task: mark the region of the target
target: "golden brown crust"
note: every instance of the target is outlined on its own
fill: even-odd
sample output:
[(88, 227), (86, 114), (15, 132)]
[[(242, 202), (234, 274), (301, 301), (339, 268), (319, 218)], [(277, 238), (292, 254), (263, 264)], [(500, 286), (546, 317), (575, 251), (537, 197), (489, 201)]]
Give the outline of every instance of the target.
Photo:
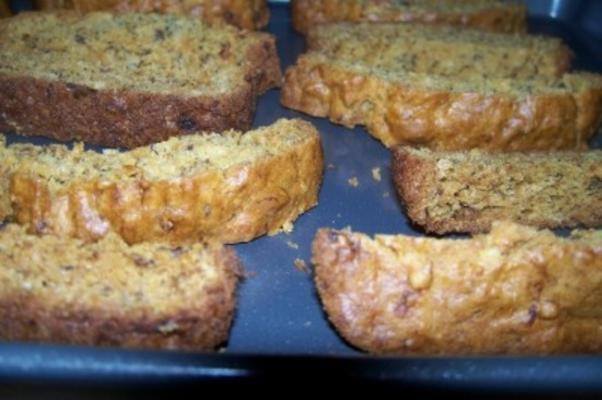
[(587, 148), (587, 142), (599, 127), (602, 107), (602, 88), (594, 88), (573, 93), (526, 95), (522, 98), (514, 95), (500, 93), (491, 95), (420, 88), (382, 79), (375, 75), (364, 74), (327, 62), (316, 61), (309, 56), (301, 56), (297, 63), (286, 71), (281, 101), (284, 106), (320, 117), (328, 117), (331, 121), (350, 127), (360, 124), (366, 126), (369, 132), (389, 147), (400, 144), (421, 145), (435, 149), (457, 150), (475, 148), (510, 151), (525, 150), (582, 149)]
[(259, 29), (267, 25), (269, 18), (269, 11), (266, 0), (203, 0), (189, 1), (184, 4), (180, 1), (169, 0), (155, 1), (151, 2), (146, 0), (35, 0), (35, 6), (39, 9), (45, 10), (60, 9), (74, 9), (83, 13), (103, 10), (108, 11), (113, 10), (119, 12), (151, 12), (185, 14), (200, 17), (203, 21), (212, 22), (225, 22), (246, 29)]
[[(234, 313), (236, 301), (236, 288), (240, 271), (240, 263), (233, 250), (217, 246), (208, 247), (199, 244), (171, 249), (152, 244), (130, 248), (113, 235), (93, 244), (85, 244), (77, 240), (51, 237), (38, 238), (29, 236), (20, 228), (9, 226), (0, 233), (0, 244), (9, 250), (2, 255), (2, 287), (0, 291), (0, 337), (4, 340), (28, 341), (142, 348), (212, 350), (226, 342)], [(160, 305), (155, 296), (168, 297)], [(43, 264), (37, 264), (43, 251)]]
[(7, 5), (6, 0), (0, 0), (0, 18), (3, 17), (7, 17), (11, 15), (11, 12)]
[(29, 226), (32, 232), (72, 236), (88, 240), (95, 240), (104, 235), (110, 227), (117, 232), (130, 244), (151, 240), (159, 240), (177, 243), (201, 240), (215, 240), (225, 243), (245, 242), (263, 234), (275, 234), (285, 228), (303, 212), (316, 205), (323, 169), (323, 156), (319, 134), (310, 124), (297, 120), (296, 124), (306, 132), (306, 139), (286, 150), (249, 164), (237, 164), (225, 170), (214, 169), (176, 179), (151, 181), (144, 178), (120, 181), (104, 181), (100, 179), (77, 180), (56, 193), (49, 190), (48, 182), (25, 173), (16, 172), (10, 176), (9, 194), (12, 204), (12, 214), (16, 222)]
[(406, 354), (533, 354), (602, 352), (600, 309), (602, 289), (602, 240), (599, 232), (586, 234), (589, 238), (560, 239), (549, 232), (538, 232), (530, 228), (509, 224), (498, 224), (490, 235), (476, 237), (470, 240), (443, 240), (381, 235), (372, 240), (363, 234), (325, 229), (319, 231), (313, 244), (317, 288), (328, 316), (341, 335), (352, 344), (368, 352)]
[(411, 220), (429, 232), (440, 234), (452, 232), (464, 232), (477, 233), (489, 231), (495, 220), (509, 220), (528, 225), (543, 228), (602, 227), (602, 151), (580, 152), (520, 153), (489, 154), (481, 152), (432, 152), (425, 149), (398, 147), (393, 150), (392, 172), (396, 188)]
[(116, 147), (133, 148), (164, 140), (172, 136), (200, 131), (249, 130), (252, 124), (257, 95), (272, 87), (280, 85), (281, 73), (274, 39), (266, 34), (256, 45), (249, 49), (248, 56), (250, 66), (245, 77), (236, 90), (229, 93), (212, 96), (182, 96), (166, 94), (134, 92), (126, 90), (97, 90), (86, 86), (60, 81), (49, 81), (27, 77), (17, 77), (0, 74), (0, 131), (13, 131), (23, 135), (43, 135), (60, 141), (79, 140), (106, 147)]
[(473, 13), (442, 12), (422, 10), (414, 12), (395, 5), (391, 1), (371, 0), (364, 1), (350, 0), (292, 0), (292, 16), (294, 28), (298, 31), (304, 33), (313, 25), (324, 22), (345, 21), (357, 22), (364, 21), (377, 22), (394, 21), (465, 26), (488, 31), (507, 32), (526, 32), (526, 23), (527, 11), (525, 5), (513, 5), (497, 6), (475, 9)]

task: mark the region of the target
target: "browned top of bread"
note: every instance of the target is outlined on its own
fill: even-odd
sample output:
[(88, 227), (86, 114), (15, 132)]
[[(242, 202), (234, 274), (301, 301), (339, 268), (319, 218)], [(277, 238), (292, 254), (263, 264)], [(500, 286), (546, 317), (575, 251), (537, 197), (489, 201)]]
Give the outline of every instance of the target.
[(329, 318), (345, 339), (364, 350), (377, 353), (420, 354), (500, 354), (602, 352), (601, 318), (602, 311), (602, 231), (577, 231), (569, 238), (556, 237), (553, 233), (508, 223), (494, 224), (491, 233), (466, 240), (447, 240), (404, 236), (378, 235), (372, 239), (364, 234), (326, 229), (319, 231), (313, 244), (317, 288)]
[(602, 227), (602, 151), (566, 152), (492, 153), (475, 150), (468, 152), (456, 152), (434, 151), (403, 146), (395, 148), (392, 168), (397, 189), (412, 220), (429, 231), (441, 234), (452, 231), (473, 232), (487, 232), (495, 220), (511, 220), (533, 226), (552, 228), (584, 226), (589, 227)]
[(106, 150), (102, 154), (84, 150), (82, 144), (70, 149), (62, 144), (40, 147), (28, 144), (0, 145), (0, 218), (10, 218), (27, 225), (35, 232), (57, 234), (95, 240), (104, 235), (112, 228), (122, 235), (129, 244), (147, 240), (158, 240), (176, 243), (199, 240), (216, 240), (230, 243), (250, 240), (265, 233), (274, 234), (284, 229), (289, 230), (297, 216), (316, 204), (323, 168), (323, 158), (319, 134), (310, 123), (300, 120), (280, 120), (272, 125), (245, 133), (232, 131), (217, 134), (187, 135), (127, 152)]
[(130, 91), (192, 97), (196, 96), (223, 95), (237, 90), (256, 74), (258, 66), (253, 64), (251, 50), (273, 39), (266, 33), (244, 32), (228, 26), (215, 27), (207, 26), (193, 18), (173, 15), (92, 13), (82, 16), (67, 12), (57, 13), (25, 13), (0, 22), (0, 75), (15, 77), (27, 77), (49, 81), (64, 81), (97, 90)]
[(391, 21), (457, 25), (473, 27), (484, 30), (506, 32), (526, 32), (526, 22), (527, 10), (525, 6), (518, 3), (493, 0), (356, 0), (292, 0), (292, 15), (294, 28), (301, 32), (305, 32), (310, 26), (324, 22), (337, 21), (345, 21), (358, 22), (362, 21), (379, 22)]
[(27, 340), (140, 347), (212, 349), (225, 341), (234, 310), (236, 286), (240, 272), (238, 259), (233, 251), (217, 245), (196, 244), (182, 247), (172, 247), (154, 243), (145, 243), (130, 247), (118, 235), (111, 233), (96, 243), (84, 243), (78, 240), (48, 236), (39, 237), (27, 234), (23, 228), (15, 225), (7, 225), (0, 229), (0, 317), (0, 338), (12, 340)]
[(170, 0), (153, 1), (141, 0), (34, 0), (35, 5), (41, 9), (73, 9), (83, 13), (103, 10), (121, 12), (149, 12), (162, 13), (185, 14), (198, 17), (207, 22), (226, 22), (247, 29), (258, 29), (267, 25), (269, 18), (269, 11), (266, 0), (188, 0), (184, 1)]

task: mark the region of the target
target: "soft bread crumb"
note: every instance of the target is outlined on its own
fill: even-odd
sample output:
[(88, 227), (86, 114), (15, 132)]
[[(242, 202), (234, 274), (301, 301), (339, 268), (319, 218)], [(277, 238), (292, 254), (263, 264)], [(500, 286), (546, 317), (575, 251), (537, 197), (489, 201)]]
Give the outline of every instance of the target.
[(303, 259), (296, 258), (294, 261), (294, 264), (295, 268), (301, 272), (309, 273), (310, 272), (309, 268), (306, 263)]
[(376, 167), (372, 169), (372, 176), (375, 181), (380, 182), (382, 180), (380, 167)]
[(359, 181), (357, 177), (353, 177), (349, 179), (348, 180), (348, 184), (353, 187), (356, 188), (359, 186)]
[(287, 246), (293, 249), (299, 249), (299, 245), (298, 244), (294, 242), (289, 240), (289, 241), (286, 242)]

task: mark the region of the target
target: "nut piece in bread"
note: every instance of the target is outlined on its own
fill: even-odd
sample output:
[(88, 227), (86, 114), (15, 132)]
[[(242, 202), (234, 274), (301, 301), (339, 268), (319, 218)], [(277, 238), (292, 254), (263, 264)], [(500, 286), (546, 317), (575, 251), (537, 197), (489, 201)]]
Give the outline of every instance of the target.
[(382, 354), (429, 355), (597, 353), (602, 351), (602, 232), (588, 231), (574, 232), (570, 238), (557, 237), (552, 233), (509, 223), (495, 223), (490, 234), (467, 239), (448, 240), (405, 236), (377, 235), (373, 240), (364, 234), (328, 229), (319, 230), (313, 244), (313, 258), (317, 288), (328, 317), (341, 335), (350, 343), (365, 351)]
[(167, 141), (126, 152), (106, 151), (102, 154), (85, 150), (80, 144), (71, 149), (63, 145), (41, 147), (28, 144), (0, 145), (0, 218), (8, 218), (28, 226), (31, 232), (75, 237), (87, 240), (97, 240), (112, 229), (121, 235), (130, 244), (146, 241), (165, 241), (175, 244), (198, 241), (216, 240), (225, 243), (245, 242), (264, 234), (274, 234), (292, 227), (292, 222), (303, 212), (316, 205), (323, 169), (323, 157), (319, 133), (310, 123), (300, 120), (280, 120), (272, 125), (245, 133), (230, 131), (219, 134), (189, 135), (173, 138)]
[(39, 237), (27, 234), (22, 227), (10, 224), (0, 230), (0, 339), (12, 341), (29, 341), (124, 347), (202, 350), (213, 350), (227, 341), (236, 301), (236, 288), (240, 271), (239, 261), (234, 251), (219, 245), (197, 245), (173, 247), (154, 243), (145, 243), (130, 247), (117, 235), (112, 232), (96, 243), (85, 243), (75, 239), (46, 236)]
[(243, 31), (227, 25), (209, 26), (192, 17), (170, 15), (130, 13), (117, 15), (102, 12), (79, 15), (73, 12), (25, 13), (0, 21), (0, 130), (27, 135), (42, 135), (63, 141), (75, 139), (103, 146), (131, 148), (164, 140), (171, 136), (206, 130), (249, 129), (252, 123), (257, 95), (280, 84), (281, 76), (274, 38), (266, 33)]
[(493, 222), (497, 220), (509, 220), (542, 228), (578, 227), (602, 227), (602, 150), (580, 152), (490, 153), (474, 150), (467, 152), (439, 152), (408, 147), (398, 147), (393, 150), (393, 176), (397, 190), (411, 220), (429, 232), (440, 234), (452, 232), (466, 232), (475, 233), (489, 231)]
[(137, 0), (34, 0), (35, 7), (43, 10), (64, 9), (71, 9), (83, 13), (99, 11), (168, 13), (189, 15), (198, 17), (204, 21), (212, 23), (217, 22), (225, 22), (246, 29), (259, 29), (267, 25), (269, 18), (269, 11), (266, 0), (164, 0), (159, 1)]
[(363, 60), (330, 57), (319, 52), (308, 52), (300, 57), (296, 64), (287, 70), (281, 97), (282, 105), (318, 117), (328, 117), (331, 121), (350, 127), (365, 125), (369, 133), (389, 147), (402, 144), (423, 146), (439, 150), (461, 150), (478, 148), (494, 151), (583, 149), (602, 123), (602, 77), (596, 74), (582, 73), (566, 74), (559, 78), (506, 79), (487, 77), (477, 70), (463, 80), (409, 71), (401, 65), (381, 68)]
[(296, 30), (302, 33), (306, 32), (311, 26), (326, 22), (346, 21), (355, 22), (417, 22), (427, 24), (464, 26), (488, 31), (507, 32), (527, 32), (527, 7), (520, 4), (501, 1), (483, 0), (409, 0), (402, 1), (394, 0), (291, 0), (293, 25)]

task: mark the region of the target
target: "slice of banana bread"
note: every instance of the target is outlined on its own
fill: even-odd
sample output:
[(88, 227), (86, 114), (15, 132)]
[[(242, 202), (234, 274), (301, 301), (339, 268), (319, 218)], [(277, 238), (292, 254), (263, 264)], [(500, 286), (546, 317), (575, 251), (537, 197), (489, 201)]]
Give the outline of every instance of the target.
[(400, 66), (410, 71), (448, 76), (458, 79), (471, 76), (475, 71), (479, 71), (483, 77), (530, 78), (537, 76), (559, 77), (570, 68), (571, 51), (560, 39), (531, 35), (514, 35), (485, 32), (454, 27), (390, 23), (329, 23), (318, 25), (310, 29), (306, 37), (309, 49), (319, 51), (335, 58), (358, 59), (381, 68), (396, 68)]
[(319, 231), (313, 244), (313, 258), (317, 288), (328, 317), (342, 336), (354, 346), (369, 352), (430, 355), (585, 353), (602, 353), (602, 231), (576, 232), (569, 238), (556, 237), (553, 233), (507, 223), (494, 224), (492, 233), (467, 240), (455, 240), (379, 235), (372, 239), (363, 234), (325, 229)]
[(245, 29), (259, 29), (267, 25), (269, 18), (269, 11), (266, 0), (165, 0), (158, 1), (138, 0), (34, 0), (36, 7), (43, 10), (66, 9), (73, 9), (83, 13), (96, 11), (141, 12), (168, 13), (189, 15), (198, 17), (207, 22), (226, 22)]
[(280, 83), (281, 76), (274, 38), (269, 34), (244, 31), (228, 26), (210, 27), (191, 17), (153, 14), (125, 14), (95, 13), (79, 16), (73, 12), (56, 13), (27, 13), (0, 21), (0, 131), (13, 131), (26, 135), (45, 135), (61, 141), (76, 139), (104, 146), (135, 147), (163, 140), (171, 136), (203, 130), (250, 129), (258, 94)]
[(0, 337), (4, 340), (31, 341), (110, 346), (202, 350), (211, 350), (226, 342), (236, 303), (236, 288), (240, 270), (239, 260), (233, 250), (217, 245), (194, 245), (174, 248), (159, 244), (145, 243), (130, 247), (112, 232), (96, 243), (84, 243), (75, 239), (28, 235), (21, 226), (10, 225), (0, 228)]
[(393, 176), (399, 194), (412, 221), (421, 226), (427, 231), (441, 234), (451, 232), (487, 232), (495, 220), (510, 220), (533, 226), (552, 228), (584, 226), (589, 227), (602, 227), (602, 151), (574, 152), (502, 153), (493, 154), (475, 150), (468, 152), (435, 152), (425, 149), (400, 147), (393, 150)]
[(280, 102), (285, 106), (314, 116), (327, 117), (332, 121), (346, 126), (365, 125), (370, 133), (389, 147), (400, 144), (421, 145), (436, 149), (458, 150), (477, 148), (492, 150), (525, 150), (586, 149), (588, 140), (602, 124), (602, 76), (588, 73), (565, 74), (560, 78), (505, 79), (484, 77), (478, 69), (463, 79), (411, 72), (400, 66), (380, 68), (365, 60), (329, 57), (319, 52), (312, 51), (302, 55), (286, 73)]
[(0, 145), (0, 216), (28, 226), (31, 232), (75, 237), (87, 240), (96, 240), (114, 229), (130, 244), (145, 241), (164, 241), (174, 244), (204, 240), (216, 240), (227, 243), (247, 241), (264, 234), (273, 234), (292, 228), (292, 222), (302, 213), (316, 204), (323, 168), (323, 157), (319, 134), (310, 123), (299, 120), (281, 120), (272, 125), (245, 133), (231, 131), (220, 134), (188, 135), (127, 152), (107, 151), (103, 154), (85, 150), (78, 144), (71, 150), (62, 144), (41, 147), (28, 144)]
[(527, 9), (524, 5), (514, 2), (490, 0), (291, 0), (293, 27), (300, 32), (306, 32), (310, 27), (320, 23), (341, 21), (362, 22), (417, 22), (426, 24), (449, 25), (456, 25), (475, 28), (488, 31), (509, 32), (526, 32)]

